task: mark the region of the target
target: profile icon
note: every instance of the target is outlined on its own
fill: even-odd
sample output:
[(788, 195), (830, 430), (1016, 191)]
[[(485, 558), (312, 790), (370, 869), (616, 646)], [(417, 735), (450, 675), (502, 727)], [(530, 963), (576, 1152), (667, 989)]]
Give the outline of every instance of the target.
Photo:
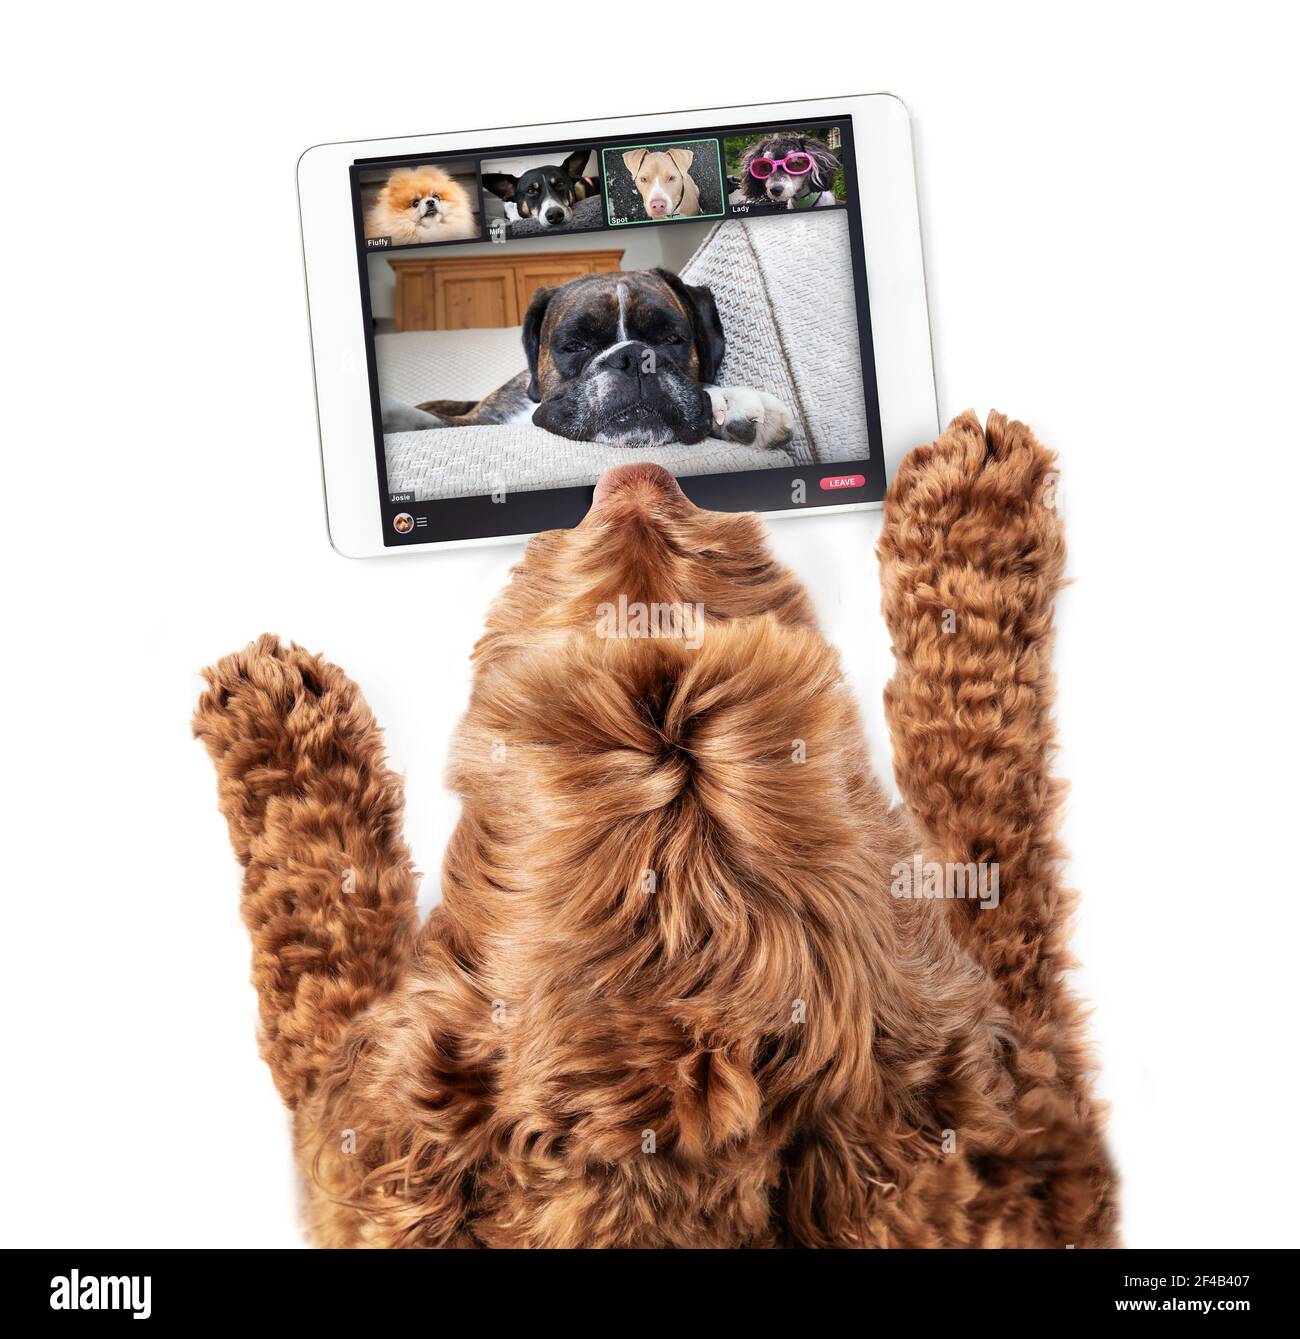
[(414, 518), (408, 513), (403, 512), (395, 516), (393, 520), (393, 526), (396, 532), (400, 534), (406, 534), (413, 530), (414, 526)]

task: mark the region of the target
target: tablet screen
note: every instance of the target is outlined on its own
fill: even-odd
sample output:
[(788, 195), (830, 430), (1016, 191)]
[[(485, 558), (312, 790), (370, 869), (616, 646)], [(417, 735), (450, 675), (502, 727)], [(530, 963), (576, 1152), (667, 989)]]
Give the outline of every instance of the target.
[(647, 459), (668, 467), (697, 504), (718, 509), (771, 511), (880, 500), (884, 473), (850, 116), (810, 124), (750, 125), (605, 138), (355, 161), (350, 170), (385, 544), (394, 545), (520, 534), (577, 523), (589, 505), (591, 485), (611, 465)]

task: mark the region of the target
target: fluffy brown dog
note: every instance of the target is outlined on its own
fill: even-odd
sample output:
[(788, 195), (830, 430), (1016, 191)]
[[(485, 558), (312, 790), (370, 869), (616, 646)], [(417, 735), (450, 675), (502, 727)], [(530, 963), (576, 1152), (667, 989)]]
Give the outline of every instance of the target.
[(434, 164), (422, 167), (394, 171), (379, 192), (366, 220), (366, 237), (387, 237), (392, 243), (402, 245), (467, 239), (476, 236), (479, 230), (475, 219), (470, 194), (447, 172)]
[[(449, 775), (464, 809), (444, 863), (442, 904), (417, 928), (413, 869), (400, 833), (401, 783), (384, 765), (378, 728), (355, 687), (336, 667), (267, 636), (213, 668), (194, 724), (217, 764), (222, 808), (246, 873), (243, 913), (253, 937), (265, 1056), (293, 1116), (312, 1239), (321, 1245), (652, 1246), (1087, 1246), (1113, 1243), (1114, 1194), (1076, 1008), (1061, 984), (1068, 900), (1057, 885), (1056, 783), (1049, 779), (1051, 602), (1064, 564), (1058, 516), (1043, 500), (1053, 460), (1020, 424), (966, 416), (906, 460), (890, 492), (881, 546), (886, 608), (899, 665), (887, 697), (898, 779), (911, 812), (892, 811), (870, 770), (854, 703), (800, 583), (771, 559), (757, 518), (698, 511), (656, 465), (623, 466), (604, 479), (581, 526), (537, 537), (490, 613)], [(997, 864), (1000, 904), (899, 896), (899, 872), (926, 861)], [(599, 605), (629, 601), (704, 606), (703, 638), (598, 636)]]

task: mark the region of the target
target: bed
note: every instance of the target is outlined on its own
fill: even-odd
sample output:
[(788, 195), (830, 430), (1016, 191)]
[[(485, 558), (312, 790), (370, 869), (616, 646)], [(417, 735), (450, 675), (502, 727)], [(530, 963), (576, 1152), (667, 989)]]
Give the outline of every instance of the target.
[[(753, 447), (712, 438), (700, 443), (641, 448), (612, 447), (560, 438), (529, 423), (387, 433), (384, 440), (390, 492), (412, 493), (415, 501), (592, 484), (607, 467), (633, 460), (653, 460), (681, 477), (862, 458), (868, 453), (846, 219), (840, 210), (816, 216), (756, 220), (748, 226), (729, 219), (714, 227), (680, 273), (684, 280), (712, 288), (729, 342), (719, 384), (753, 386), (781, 398), (795, 416), (795, 436), (785, 449)], [(505, 382), (525, 366), (518, 326), (488, 329), (411, 331), (375, 336), (381, 396), (410, 406), (429, 399), (476, 399)]]

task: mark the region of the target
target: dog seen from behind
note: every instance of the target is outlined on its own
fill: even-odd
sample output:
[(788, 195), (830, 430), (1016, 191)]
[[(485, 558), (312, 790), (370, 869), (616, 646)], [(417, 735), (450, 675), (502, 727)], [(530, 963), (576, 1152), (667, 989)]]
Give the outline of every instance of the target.
[[(649, 1247), (824, 1246), (1095, 1246), (1115, 1243), (1115, 1194), (1077, 1008), (1062, 982), (1069, 898), (1059, 885), (1055, 783), (1045, 771), (1052, 744), (1051, 608), (1064, 563), (1059, 517), (1043, 498), (1054, 460), (1020, 424), (966, 416), (903, 463), (887, 500), (880, 554), (897, 670), (885, 694), (903, 807), (892, 807), (871, 769), (854, 699), (800, 582), (772, 558), (758, 517), (698, 510), (661, 467), (637, 462), (606, 473), (580, 526), (537, 536), (489, 613), (448, 775), (463, 810), (443, 863), (441, 904), (418, 926), (415, 873), (401, 833), (402, 783), (385, 765), (379, 729), (355, 685), (326, 660), (267, 636), (210, 668), (194, 726), (216, 764), (221, 807), (245, 873), (242, 910), (253, 939), (263, 1055), (292, 1114), (310, 1238), (321, 1246)], [(996, 865), (998, 897), (959, 895), (945, 876), (914, 886), (909, 869), (967, 870)]]

